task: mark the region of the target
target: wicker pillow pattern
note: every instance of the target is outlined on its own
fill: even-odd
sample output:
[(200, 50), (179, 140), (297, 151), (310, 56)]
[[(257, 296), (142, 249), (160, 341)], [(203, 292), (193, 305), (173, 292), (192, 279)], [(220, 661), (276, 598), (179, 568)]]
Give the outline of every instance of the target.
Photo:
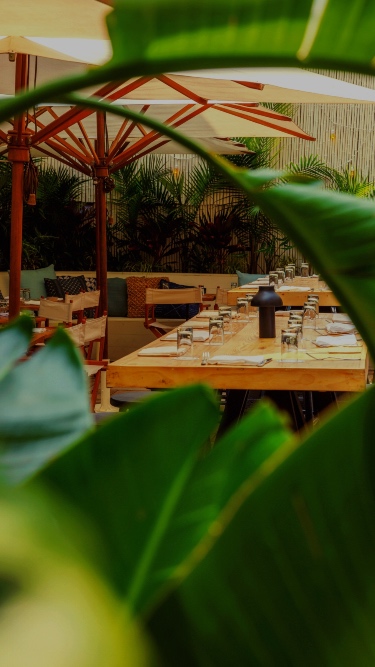
[(96, 291), (97, 289), (97, 282), (96, 277), (85, 277), (86, 289), (86, 291)]
[(137, 276), (131, 276), (127, 278), (128, 300), (128, 317), (144, 317), (145, 313), (145, 305), (146, 289), (151, 288), (155, 289), (159, 287), (160, 281), (164, 280), (168, 281), (168, 278)]

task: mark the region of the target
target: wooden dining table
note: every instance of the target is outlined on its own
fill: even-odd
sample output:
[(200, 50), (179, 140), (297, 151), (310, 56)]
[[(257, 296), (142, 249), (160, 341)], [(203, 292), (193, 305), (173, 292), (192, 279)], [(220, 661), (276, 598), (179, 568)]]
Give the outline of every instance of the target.
[[(280, 347), (280, 334), (286, 323), (286, 317), (276, 317), (276, 338), (260, 339), (258, 333), (258, 316), (252, 316), (249, 321), (234, 321), (232, 335), (226, 335), (224, 344), (218, 347), (202, 342), (194, 342), (193, 358), (169, 356), (140, 356), (138, 350), (108, 365), (106, 380), (108, 388), (138, 388), (167, 389), (197, 382), (203, 382), (226, 393), (226, 405), (222, 422), (222, 431), (242, 416), (249, 393), (256, 391), (268, 396), (282, 409), (290, 413), (296, 431), (336, 399), (336, 392), (362, 392), (366, 387), (369, 360), (366, 347), (359, 338), (355, 348), (340, 348), (340, 336), (337, 336), (337, 346), (330, 348), (317, 348), (313, 341), (320, 335), (324, 335), (327, 321), (323, 313), (316, 323), (319, 330), (305, 329), (298, 363), (281, 362)], [(209, 352), (210, 356), (219, 355), (262, 356), (272, 360), (263, 366), (202, 364), (203, 352)], [(142, 348), (170, 346), (172, 342), (163, 337)], [(309, 398), (309, 406), (302, 412), (298, 392)]]
[[(284, 306), (302, 306), (307, 299), (307, 296), (316, 295), (319, 297), (319, 307), (331, 307), (340, 305), (332, 291), (322, 287), (320, 282), (307, 279), (294, 279), (296, 280), (280, 286), (276, 289), (276, 293), (281, 297)], [(237, 303), (237, 299), (249, 293), (255, 295), (259, 288), (259, 284), (250, 283), (248, 286), (240, 287), (228, 291), (228, 305), (235, 306)]]
[[(280, 334), (287, 321), (284, 317), (276, 318), (276, 338), (260, 339), (258, 333), (258, 319), (255, 315), (249, 322), (241, 321), (234, 321), (234, 332), (230, 335), (226, 335), (223, 346), (218, 347), (201, 342), (194, 342), (194, 358), (162, 356), (139, 356), (138, 350), (109, 364), (107, 372), (107, 386), (112, 388), (119, 387), (128, 387), (169, 388), (195, 382), (205, 382), (214, 388), (229, 389), (294, 390), (354, 392), (365, 390), (368, 366), (367, 349), (360, 339), (355, 350), (348, 348), (340, 354), (331, 352), (327, 349), (314, 347), (313, 341), (316, 336), (324, 333), (326, 318), (318, 318), (318, 325), (322, 332), (306, 328), (304, 334), (307, 338), (302, 343), (302, 349), (307, 349), (307, 354), (301, 353), (301, 361), (297, 363), (280, 362)], [(211, 355), (262, 355), (273, 360), (262, 367), (253, 366), (201, 364), (202, 355), (207, 350)], [(162, 336), (143, 348), (161, 347), (174, 344)], [(337, 346), (341, 337), (337, 336)]]

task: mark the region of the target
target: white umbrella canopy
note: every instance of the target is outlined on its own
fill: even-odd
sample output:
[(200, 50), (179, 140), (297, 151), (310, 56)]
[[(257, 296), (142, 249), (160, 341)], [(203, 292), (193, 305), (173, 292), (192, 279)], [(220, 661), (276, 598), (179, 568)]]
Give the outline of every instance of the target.
[[(145, 120), (150, 117), (182, 131), (189, 137), (199, 139), (208, 149), (221, 154), (231, 154), (246, 152), (245, 148), (227, 140), (232, 136), (268, 137), (291, 137), (314, 140), (293, 122), (289, 117), (258, 105), (254, 107), (245, 105), (213, 105), (183, 104), (148, 100), (147, 104), (129, 103), (128, 107), (142, 114)], [(92, 174), (92, 168), (98, 161), (96, 150), (97, 126), (97, 115), (89, 110), (78, 109), (76, 115), (65, 105), (40, 107), (30, 114), (28, 127), (32, 149), (58, 159), (87, 175)], [(179, 153), (187, 150), (154, 131), (148, 129), (146, 124), (130, 122), (112, 114), (107, 114), (105, 131), (109, 170), (114, 171), (124, 165), (150, 152)], [(4, 123), (0, 128), (0, 139), (6, 147), (6, 135), (13, 126), (12, 123)]]
[(105, 22), (106, 15), (111, 11), (110, 7), (94, 0), (17, 0), (12, 3), (7, 0), (0, 0), (0, 13), (1, 17), (0, 32), (0, 53), (19, 53), (58, 59), (80, 61), (85, 63), (100, 64), (108, 60), (111, 54), (111, 49)]

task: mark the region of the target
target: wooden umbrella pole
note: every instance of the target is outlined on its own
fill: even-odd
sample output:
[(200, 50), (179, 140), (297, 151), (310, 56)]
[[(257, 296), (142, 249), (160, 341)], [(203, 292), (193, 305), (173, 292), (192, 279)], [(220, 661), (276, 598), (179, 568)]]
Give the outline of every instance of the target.
[[(97, 112), (97, 153), (99, 161), (94, 168), (96, 180), (95, 194), (96, 198), (96, 222), (97, 220), (96, 247), (97, 275), (99, 279), (98, 286), (100, 290), (100, 307), (101, 313), (108, 312), (107, 281), (107, 214), (105, 184), (105, 179), (109, 177), (108, 162), (105, 150), (105, 114)], [(107, 336), (106, 334), (104, 354), (105, 359), (108, 355), (108, 349)]]
[[(26, 127), (26, 114), (24, 113), (15, 119), (14, 129), (8, 133), (7, 139), (9, 147), (8, 158), (12, 164), (12, 187), (11, 210), (10, 257), (9, 313), (10, 320), (18, 316), (20, 308), (20, 298), (22, 251), (23, 202), (23, 188), (24, 166), (29, 160), (29, 151), (30, 135)], [(15, 93), (27, 88), (28, 59), (25, 54), (16, 54), (16, 70)]]

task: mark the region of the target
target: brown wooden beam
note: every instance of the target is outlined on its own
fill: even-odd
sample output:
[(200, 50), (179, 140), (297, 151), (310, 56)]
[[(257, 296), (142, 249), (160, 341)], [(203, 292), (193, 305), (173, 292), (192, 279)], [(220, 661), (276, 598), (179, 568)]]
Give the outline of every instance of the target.
[[(55, 134), (60, 132), (75, 123), (95, 113), (92, 109), (84, 109), (80, 106), (75, 106), (64, 114), (57, 120), (51, 123), (42, 131), (37, 133), (35, 141), (39, 143), (49, 137), (51, 137)], [(131, 83), (119, 88), (118, 82), (116, 83), (107, 84), (90, 96), (94, 98), (98, 97), (105, 101), (114, 101), (140, 87), (149, 81), (153, 77), (141, 77)]]
[(233, 108), (242, 111), (248, 111), (249, 113), (266, 117), (273, 118), (279, 120), (292, 122), (292, 118), (284, 114), (281, 114), (275, 111), (264, 109), (255, 108), (259, 105), (246, 105), (238, 104), (222, 103), (221, 105), (229, 108)]
[[(101, 314), (108, 311), (107, 280), (107, 218), (106, 195), (104, 187), (104, 178), (109, 175), (107, 160), (105, 149), (105, 115), (101, 112), (97, 112), (97, 151), (99, 163), (94, 166), (94, 172), (96, 179), (95, 191), (96, 209), (96, 251), (97, 273), (98, 288), (100, 289), (100, 308)], [(106, 331), (104, 355), (106, 359), (108, 355), (108, 336)]]
[[(23, 190), (24, 168), (25, 163), (29, 161), (28, 134), (26, 127), (26, 114), (22, 113), (14, 119), (14, 129), (8, 133), (9, 149), (8, 158), (12, 165), (12, 186), (11, 209), (10, 252), (9, 297), (9, 320), (13, 319), (19, 315), (22, 259), (23, 205)], [(28, 60), (26, 54), (16, 54), (16, 63), (15, 92), (17, 93), (25, 89), (27, 85), (27, 70)]]
[[(208, 104), (199, 106), (195, 105), (187, 105), (174, 114), (164, 122), (164, 124), (174, 128), (178, 127), (211, 107), (212, 106)], [(147, 136), (142, 138), (134, 144), (128, 147), (121, 155), (117, 156), (113, 159), (113, 164), (117, 169), (119, 164), (124, 165), (128, 159), (146, 147), (152, 142), (162, 136), (161, 132), (153, 131), (149, 132)], [(185, 115), (187, 109), (192, 109), (194, 110)]]
[(315, 141), (315, 138), (310, 136), (303, 132), (285, 128), (280, 128), (280, 126), (260, 118), (258, 118), (250, 113), (246, 114), (245, 113), (226, 108), (221, 105), (215, 105), (215, 108), (219, 110), (234, 116), (239, 117), (263, 126), (278, 130), (282, 129), (283, 133), (284, 131), (286, 135), (294, 136), (312, 141)]

